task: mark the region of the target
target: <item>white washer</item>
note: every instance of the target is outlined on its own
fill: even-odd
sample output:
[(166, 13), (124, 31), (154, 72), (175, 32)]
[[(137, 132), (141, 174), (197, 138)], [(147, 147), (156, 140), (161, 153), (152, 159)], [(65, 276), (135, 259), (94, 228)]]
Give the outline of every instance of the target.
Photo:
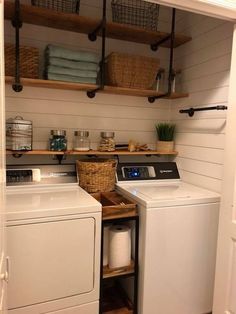
[[(98, 314), (99, 310), (100, 247), (101, 221), (101, 205), (75, 183), (68, 183), (76, 178), (71, 166), (42, 167), (37, 166), (32, 169), (27, 168), (8, 171), (8, 179), (13, 185), (21, 181), (21, 186), (12, 186), (7, 188), (6, 206), (7, 210), (7, 226), (8, 252), (10, 260), (10, 275), (8, 287), (8, 301), (9, 313), (14, 314), (56, 313), (61, 314)], [(69, 182), (64, 184), (55, 182)]]
[(151, 164), (119, 164), (117, 172), (117, 190), (125, 196), (133, 200), (138, 204), (140, 219), (140, 251), (139, 264), (140, 268), (139, 285), (139, 314), (197, 314), (210, 313), (212, 309), (215, 265), (219, 207), (220, 196), (218, 194), (181, 181), (175, 163), (155, 163)]

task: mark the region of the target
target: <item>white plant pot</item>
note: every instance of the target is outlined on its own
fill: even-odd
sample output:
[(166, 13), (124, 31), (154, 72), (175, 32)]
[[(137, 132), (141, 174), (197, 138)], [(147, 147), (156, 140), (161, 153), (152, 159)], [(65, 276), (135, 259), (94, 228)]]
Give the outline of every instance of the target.
[(174, 147), (174, 141), (157, 141), (157, 151), (169, 152), (173, 151)]

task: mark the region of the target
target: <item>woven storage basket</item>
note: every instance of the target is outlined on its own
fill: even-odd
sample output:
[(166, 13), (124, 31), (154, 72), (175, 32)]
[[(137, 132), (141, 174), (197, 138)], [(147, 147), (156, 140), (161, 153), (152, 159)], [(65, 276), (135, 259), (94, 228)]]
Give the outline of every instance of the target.
[(155, 81), (156, 77), (159, 67), (159, 59), (121, 53), (116, 53), (112, 52), (107, 58), (107, 82), (109, 85), (130, 88), (151, 89)]
[(89, 193), (102, 192), (106, 192), (113, 191), (115, 186), (115, 177), (117, 161), (113, 159), (87, 159), (85, 160), (77, 160), (77, 171), (79, 179), (79, 185)]
[(31, 0), (32, 5), (45, 8), (52, 9), (58, 11), (69, 13), (79, 13), (80, 4), (80, 0)]
[[(39, 66), (39, 51), (37, 48), (33, 47), (24, 46), (20, 46), (20, 75), (21, 77), (32, 78), (38, 78)], [(15, 74), (15, 46), (12, 44), (6, 43), (5, 46), (5, 72), (6, 76), (14, 76)]]
[(140, 0), (111, 0), (112, 14), (112, 18), (113, 22), (132, 25), (149, 30), (156, 31), (158, 27), (159, 7), (161, 7), (157, 4), (144, 1)]

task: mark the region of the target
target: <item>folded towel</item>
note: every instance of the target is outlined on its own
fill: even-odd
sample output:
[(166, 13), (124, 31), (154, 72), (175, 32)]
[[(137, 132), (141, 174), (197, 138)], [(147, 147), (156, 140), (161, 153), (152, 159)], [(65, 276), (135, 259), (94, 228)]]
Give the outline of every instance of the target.
[(70, 50), (62, 47), (52, 45), (48, 45), (45, 50), (45, 54), (47, 58), (54, 57), (60, 58), (77, 61), (83, 61), (95, 63), (99, 64), (99, 56), (96, 54), (91, 52), (77, 51)]
[(70, 82), (85, 83), (92, 84), (96, 84), (96, 79), (94, 78), (85, 78), (76, 76), (64, 75), (51, 73), (47, 73), (47, 79), (50, 80), (54, 80), (68, 82), (66, 81)]
[(72, 61), (65, 59), (53, 57), (51, 57), (46, 60), (46, 65), (51, 65), (63, 67), (68, 68), (93, 71), (99, 72), (99, 65), (95, 63), (82, 61)]
[(67, 68), (63, 67), (53, 66), (49, 66), (46, 68), (46, 72), (51, 73), (59, 74), (64, 75), (76, 76), (80, 77), (89, 78), (97, 78), (97, 73), (96, 71), (92, 71)]

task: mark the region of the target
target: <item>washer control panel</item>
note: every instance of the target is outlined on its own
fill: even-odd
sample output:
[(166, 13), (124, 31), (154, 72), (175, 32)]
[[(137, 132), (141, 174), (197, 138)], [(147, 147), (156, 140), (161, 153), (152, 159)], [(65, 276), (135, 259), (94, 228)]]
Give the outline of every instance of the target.
[(174, 179), (178, 179), (180, 178), (176, 163), (174, 162), (157, 162), (155, 163), (139, 163), (135, 164), (127, 163), (119, 163), (117, 169), (117, 181), (125, 181), (146, 180), (151, 180)]
[(122, 169), (123, 178), (130, 179), (136, 178), (139, 179), (143, 179), (148, 178), (155, 177), (155, 171), (154, 167), (150, 166), (142, 166), (128, 167), (124, 166)]

